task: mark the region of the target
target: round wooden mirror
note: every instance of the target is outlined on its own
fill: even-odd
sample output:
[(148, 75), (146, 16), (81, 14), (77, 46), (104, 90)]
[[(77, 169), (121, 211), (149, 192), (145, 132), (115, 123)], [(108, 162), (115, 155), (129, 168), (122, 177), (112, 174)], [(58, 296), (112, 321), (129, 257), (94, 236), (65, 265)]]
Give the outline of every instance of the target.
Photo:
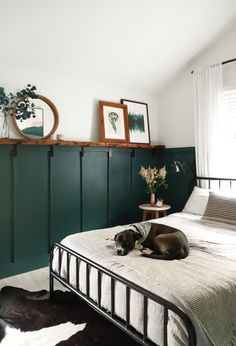
[[(32, 140), (44, 139), (50, 137), (56, 130), (58, 126), (59, 120), (59, 115), (56, 106), (46, 97), (41, 95), (37, 95), (37, 98), (33, 99), (26, 97), (22, 99), (18, 100), (14, 108), (13, 113), (13, 123), (16, 129), (24, 138)], [(23, 116), (21, 115), (26, 112), (29, 116)], [(25, 101), (26, 99), (31, 101), (26, 104)]]

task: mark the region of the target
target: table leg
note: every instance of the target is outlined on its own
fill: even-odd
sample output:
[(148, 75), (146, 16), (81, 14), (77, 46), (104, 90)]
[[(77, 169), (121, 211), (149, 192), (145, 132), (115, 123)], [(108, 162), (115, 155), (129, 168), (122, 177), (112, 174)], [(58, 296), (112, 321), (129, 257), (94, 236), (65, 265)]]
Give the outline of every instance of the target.
[(147, 219), (147, 211), (145, 210), (143, 210), (143, 216), (142, 221), (146, 221)]
[(154, 214), (156, 219), (159, 218), (159, 211), (155, 211)]
[(167, 216), (167, 210), (164, 210), (163, 212), (163, 216)]

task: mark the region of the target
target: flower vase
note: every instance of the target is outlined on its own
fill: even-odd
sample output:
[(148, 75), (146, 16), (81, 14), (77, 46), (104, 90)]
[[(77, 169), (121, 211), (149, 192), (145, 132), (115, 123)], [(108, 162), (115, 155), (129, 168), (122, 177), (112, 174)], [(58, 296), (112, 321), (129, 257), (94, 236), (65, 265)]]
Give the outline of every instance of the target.
[(150, 193), (150, 206), (153, 207), (155, 206), (155, 194), (154, 193)]
[(2, 118), (1, 130), (0, 137), (3, 138), (8, 138), (9, 136), (9, 127), (7, 119), (7, 116), (5, 115), (3, 115)]

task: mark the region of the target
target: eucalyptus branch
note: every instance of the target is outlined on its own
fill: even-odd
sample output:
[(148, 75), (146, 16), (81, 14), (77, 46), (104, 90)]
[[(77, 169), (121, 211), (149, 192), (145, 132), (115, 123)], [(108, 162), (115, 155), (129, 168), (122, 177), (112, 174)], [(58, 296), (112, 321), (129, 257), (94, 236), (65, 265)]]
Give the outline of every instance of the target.
[(15, 116), (16, 114), (16, 119), (22, 121), (32, 116), (35, 117), (34, 105), (35, 104), (28, 99), (35, 99), (39, 96), (34, 92), (36, 91), (36, 87), (31, 85), (32, 84), (28, 84), (26, 87), (19, 91), (14, 95), (13, 93), (6, 94), (4, 87), (0, 87), (0, 109), (4, 115), (6, 117), (5, 118), (10, 115), (12, 116), (13, 114), (13, 110), (16, 109)]

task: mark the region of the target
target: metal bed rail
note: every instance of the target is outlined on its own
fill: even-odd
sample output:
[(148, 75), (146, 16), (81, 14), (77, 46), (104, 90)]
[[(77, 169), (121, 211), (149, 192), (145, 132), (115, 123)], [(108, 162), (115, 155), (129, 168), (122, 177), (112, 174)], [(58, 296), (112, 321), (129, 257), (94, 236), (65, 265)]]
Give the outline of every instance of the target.
[[(208, 177), (196, 177), (196, 180), (199, 187), (202, 184), (200, 183), (205, 183), (206, 186), (207, 184), (208, 189), (211, 189), (213, 182), (218, 182), (218, 189), (221, 190), (222, 186), (222, 182), (228, 183), (227, 184), (230, 190), (234, 189), (233, 188), (233, 182), (234, 184), (236, 182), (236, 178), (226, 178)], [(236, 185), (234, 185), (235, 189), (236, 187)], [(204, 187), (206, 187), (205, 185)]]
[[(163, 327), (163, 332), (164, 346), (168, 346), (168, 336), (167, 329), (169, 317), (169, 311), (174, 312), (183, 322), (187, 332), (189, 341), (188, 346), (196, 346), (196, 336), (194, 327), (189, 317), (178, 307), (172, 303), (134, 283), (126, 279), (78, 253), (59, 243), (55, 243), (51, 248), (50, 257), (50, 264), (49, 268), (50, 272), (50, 296), (53, 300), (54, 279), (58, 280), (64, 286), (84, 300), (94, 309), (103, 316), (112, 322), (129, 335), (141, 345), (156, 345), (148, 339), (147, 333), (148, 325), (148, 299), (162, 306), (164, 310)], [(141, 334), (134, 329), (130, 323), (130, 295), (132, 290), (139, 293), (143, 296), (143, 333)], [(125, 285), (126, 297), (126, 316), (125, 320), (118, 317), (115, 312), (115, 282), (117, 281)], [(105, 310), (101, 305), (102, 277), (103, 274), (107, 275), (110, 279), (111, 285), (111, 307), (110, 311)], [(94, 268), (98, 271), (97, 288), (97, 301), (90, 297), (90, 268)], [(86, 286), (85, 293), (80, 290), (80, 282), (79, 271), (81, 262), (85, 263), (86, 267)], [(76, 282), (75, 287), (70, 283), (70, 264), (73, 257), (75, 261)], [(62, 265), (62, 257), (66, 262), (66, 278), (62, 277), (61, 273)], [(57, 271), (53, 271), (53, 261), (56, 255), (58, 259)]]

